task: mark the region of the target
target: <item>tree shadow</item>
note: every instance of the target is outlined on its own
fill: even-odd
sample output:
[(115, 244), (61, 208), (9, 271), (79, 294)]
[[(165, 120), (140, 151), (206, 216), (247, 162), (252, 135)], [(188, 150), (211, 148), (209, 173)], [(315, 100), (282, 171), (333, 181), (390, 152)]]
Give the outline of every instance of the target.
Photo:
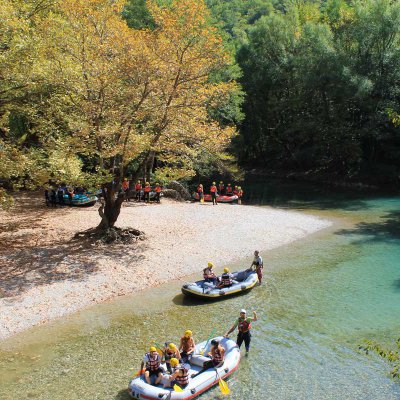
[(358, 242), (374, 242), (383, 241), (400, 240), (400, 211), (394, 210), (396, 211), (390, 211), (385, 215), (381, 217), (382, 222), (376, 222), (372, 223), (362, 222), (356, 225), (355, 229), (343, 229), (334, 233), (340, 235), (345, 235), (349, 236), (353, 235), (362, 236), (366, 237), (355, 241)]
[(119, 391), (114, 398), (114, 400), (130, 400), (131, 398), (129, 394), (127, 389), (126, 388)]
[(48, 233), (54, 229), (48, 226), (47, 222), (50, 213), (62, 212), (64, 216), (74, 212), (74, 208), (62, 210), (47, 208), (42, 198), (37, 194), (20, 193), (16, 198), (16, 204), (11, 213), (1, 213), (4, 217), (0, 224), (0, 238), (1, 242), (0, 253), (0, 298), (8, 298), (9, 302), (18, 301), (17, 296), (31, 288), (67, 280), (72, 281), (82, 281), (87, 279), (89, 275), (96, 273), (99, 269), (100, 261), (110, 260), (110, 265), (115, 258), (120, 262), (133, 262), (142, 258), (141, 251), (143, 244), (135, 243), (130, 245), (130, 250), (136, 250), (135, 254), (123, 251), (125, 246), (119, 244), (107, 245), (94, 244), (92, 240), (84, 238), (70, 239), (71, 231), (67, 235), (60, 229), (60, 236)]

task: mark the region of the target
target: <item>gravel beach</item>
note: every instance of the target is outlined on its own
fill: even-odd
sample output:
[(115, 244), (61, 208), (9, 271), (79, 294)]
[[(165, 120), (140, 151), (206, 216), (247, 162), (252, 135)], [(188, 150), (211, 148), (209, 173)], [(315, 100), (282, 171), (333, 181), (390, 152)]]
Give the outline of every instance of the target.
[(232, 262), (249, 257), (255, 249), (268, 250), (291, 242), (331, 225), (330, 221), (296, 212), (256, 206), (218, 204), (180, 203), (165, 199), (160, 204), (124, 203), (117, 225), (121, 227), (134, 227), (145, 232), (148, 239), (129, 245), (95, 246), (71, 240), (75, 233), (96, 226), (99, 222), (97, 207), (51, 209), (44, 206), (42, 198), (38, 196), (33, 199), (22, 194), (17, 200), (17, 206), (9, 212), (0, 211), (0, 340), (28, 328), (55, 319), (97, 303), (191, 274), (199, 270), (199, 277), (208, 261), (213, 261), (218, 270)]

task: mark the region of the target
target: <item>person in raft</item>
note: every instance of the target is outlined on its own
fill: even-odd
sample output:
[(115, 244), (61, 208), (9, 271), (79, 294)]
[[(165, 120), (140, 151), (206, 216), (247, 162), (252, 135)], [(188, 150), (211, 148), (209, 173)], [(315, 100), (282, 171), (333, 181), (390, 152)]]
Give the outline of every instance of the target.
[(161, 358), (158, 353), (156, 348), (152, 346), (149, 350), (149, 352), (145, 354), (144, 358), (141, 364), (141, 369), (142, 371), (145, 364), (146, 368), (144, 373), (145, 379), (148, 384), (151, 384), (151, 376), (156, 375), (157, 377), (154, 384), (157, 385), (159, 384), (162, 378), (164, 370), (161, 367)]
[(192, 355), (195, 350), (195, 344), (191, 330), (186, 330), (183, 337), (181, 337), (180, 341), (180, 345), (179, 349), (182, 360), (182, 361), (186, 362), (190, 359)]
[(140, 202), (141, 201), (141, 197), (142, 185), (140, 180), (138, 180), (135, 186), (135, 190), (136, 194), (135, 193), (136, 199), (136, 200)]
[(170, 342), (165, 342), (165, 347), (163, 351), (164, 357), (163, 357), (166, 364), (167, 369), (169, 373), (172, 373), (172, 369), (171, 360), (174, 358), (178, 360), (182, 359), (181, 358), (180, 352), (175, 344)]
[(217, 195), (218, 195), (217, 191), (217, 187), (215, 182), (213, 182), (211, 188), (210, 186), (210, 191), (212, 198), (213, 205), (218, 205), (217, 200)]
[(232, 196), (233, 192), (233, 189), (230, 183), (227, 186), (226, 191), (226, 195), (231, 196)]
[(208, 355), (211, 359), (212, 360), (204, 361), (202, 369), (198, 372), (196, 373), (191, 375), (191, 379), (203, 372), (210, 368), (217, 368), (223, 365), (225, 357), (225, 349), (221, 346), (219, 341), (215, 339), (214, 338), (211, 342), (211, 349)]
[(156, 183), (155, 190), (156, 195), (155, 196), (155, 201), (158, 203), (160, 203), (160, 196), (162, 189), (160, 185), (158, 184), (160, 183)]
[(232, 284), (233, 283), (229, 268), (224, 268), (224, 272), (221, 276), (221, 280), (217, 287), (218, 288), (230, 287)]
[(175, 368), (174, 369), (170, 377), (168, 383), (163, 387), (174, 387), (172, 386), (177, 385), (182, 389), (186, 387), (189, 382), (189, 368), (184, 364), (179, 364), (179, 360), (176, 358), (172, 358), (170, 361), (171, 367)]
[(199, 184), (197, 188), (197, 191), (199, 196), (199, 200), (202, 204), (204, 201), (204, 192), (203, 185), (201, 184)]
[(260, 284), (262, 283), (263, 271), (263, 260), (261, 256), (260, 257), (259, 252), (257, 249), (254, 253), (254, 259), (251, 266), (251, 270), (252, 269), (254, 265), (255, 269), (256, 273), (257, 272), (258, 279)]
[(144, 192), (144, 201), (148, 203), (150, 202), (150, 195), (151, 187), (149, 182), (147, 182), (145, 183)]
[(215, 285), (217, 281), (217, 278), (214, 273), (212, 269), (213, 269), (213, 264), (212, 262), (208, 262), (207, 268), (203, 269), (203, 277), (205, 281), (205, 282), (209, 282), (214, 284)]
[(245, 342), (246, 354), (249, 352), (251, 339), (251, 327), (252, 329), (251, 322), (257, 321), (257, 315), (255, 311), (253, 311), (253, 318), (247, 317), (246, 310), (242, 309), (240, 312), (240, 316), (228, 332), (224, 336), (226, 339), (230, 333), (234, 331), (236, 327), (238, 327), (237, 344), (240, 349), (243, 342)]

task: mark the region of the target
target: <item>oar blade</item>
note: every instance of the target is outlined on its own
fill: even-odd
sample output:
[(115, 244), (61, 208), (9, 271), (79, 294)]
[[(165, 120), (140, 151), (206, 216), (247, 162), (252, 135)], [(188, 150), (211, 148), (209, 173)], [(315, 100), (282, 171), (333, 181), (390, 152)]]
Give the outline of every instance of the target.
[(175, 384), (174, 385), (173, 387), (174, 391), (179, 392), (183, 392), (183, 390), (179, 385)]
[(231, 394), (230, 393), (230, 390), (227, 383), (224, 380), (220, 379), (219, 382), (219, 386), (222, 393), (222, 394), (227, 395)]

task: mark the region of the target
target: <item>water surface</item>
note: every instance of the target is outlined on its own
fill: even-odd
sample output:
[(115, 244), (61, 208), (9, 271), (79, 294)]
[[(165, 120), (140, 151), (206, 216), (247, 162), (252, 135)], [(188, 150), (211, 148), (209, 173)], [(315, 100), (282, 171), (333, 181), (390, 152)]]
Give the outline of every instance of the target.
[[(130, 377), (139, 369), (141, 358), (151, 341), (177, 340), (185, 329), (192, 329), (198, 341), (206, 339), (213, 328), (222, 333), (230, 327), (242, 307), (258, 311), (259, 321), (254, 323), (252, 347), (249, 357), (244, 357), (237, 373), (228, 381), (233, 399), (311, 399), (358, 399), (389, 400), (400, 399), (400, 386), (390, 379), (388, 365), (377, 357), (358, 353), (357, 346), (367, 337), (389, 345), (400, 336), (400, 198), (393, 196), (370, 196), (341, 193), (324, 193), (315, 189), (280, 190), (266, 184), (250, 188), (252, 202), (294, 209), (332, 219), (335, 224), (329, 229), (263, 255), (265, 259), (267, 284), (256, 288), (246, 295), (220, 302), (204, 304), (186, 300), (179, 293), (181, 282), (175, 282), (132, 296), (94, 307), (60, 321), (29, 330), (2, 343), (0, 350), (0, 399), (24, 399), (128, 399), (126, 388)], [(205, 399), (223, 398), (216, 387), (200, 398)]]

